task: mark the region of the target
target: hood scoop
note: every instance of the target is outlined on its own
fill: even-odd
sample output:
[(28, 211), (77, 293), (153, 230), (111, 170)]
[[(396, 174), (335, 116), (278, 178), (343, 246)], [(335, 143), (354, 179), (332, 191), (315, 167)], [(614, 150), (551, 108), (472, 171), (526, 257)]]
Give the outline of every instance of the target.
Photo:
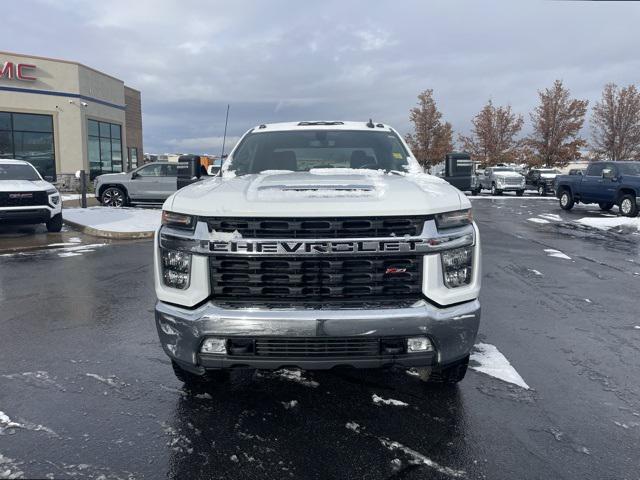
[(295, 191), (299, 192), (318, 191), (316, 192), (325, 191), (338, 191), (342, 192), (347, 191), (372, 191), (375, 189), (373, 185), (353, 184), (319, 184), (315, 185), (311, 184), (307, 184), (303, 185), (283, 185), (277, 186), (277, 185), (265, 187), (261, 187), (261, 189), (279, 189), (283, 191)]

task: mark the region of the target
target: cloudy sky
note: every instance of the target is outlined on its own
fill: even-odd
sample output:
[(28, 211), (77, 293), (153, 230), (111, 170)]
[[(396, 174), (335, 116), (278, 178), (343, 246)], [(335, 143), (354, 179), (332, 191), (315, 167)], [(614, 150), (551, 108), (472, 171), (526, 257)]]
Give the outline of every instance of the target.
[(118, 77), (143, 93), (144, 151), (157, 153), (168, 152), (219, 153), (227, 103), (231, 104), (229, 135), (232, 141), (253, 125), (269, 122), (308, 119), (376, 120), (391, 124), (403, 133), (409, 131), (408, 112), (420, 91), (431, 87), (444, 114), (457, 132), (469, 132), (470, 120), (490, 97), (497, 104), (510, 104), (527, 119), (537, 100), (536, 92), (560, 77), (576, 96), (596, 102), (605, 83), (612, 81), (621, 85), (640, 82), (640, 4), (632, 2), (446, 1), (441, 2), (407, 1), (388, 2), (332, 0), (317, 2), (296, 1), (112, 0), (106, 1), (52, 0), (3, 2), (2, 50), (74, 60)]

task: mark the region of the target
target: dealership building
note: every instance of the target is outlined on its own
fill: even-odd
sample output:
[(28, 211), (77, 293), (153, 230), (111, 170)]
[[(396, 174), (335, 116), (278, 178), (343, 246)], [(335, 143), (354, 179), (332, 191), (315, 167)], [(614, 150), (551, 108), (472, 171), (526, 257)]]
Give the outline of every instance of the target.
[(119, 79), (76, 62), (4, 52), (0, 52), (0, 158), (24, 159), (32, 163), (45, 177), (61, 181), (84, 169), (93, 177), (99, 174), (126, 171), (143, 162), (141, 102), (140, 92), (127, 86)]

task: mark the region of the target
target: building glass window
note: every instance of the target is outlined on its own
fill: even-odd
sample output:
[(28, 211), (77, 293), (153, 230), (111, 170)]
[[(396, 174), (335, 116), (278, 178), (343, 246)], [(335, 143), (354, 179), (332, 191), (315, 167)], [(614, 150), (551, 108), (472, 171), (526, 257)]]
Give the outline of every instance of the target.
[(117, 173), (123, 171), (122, 147), (121, 138), (121, 126), (117, 124), (113, 124), (94, 120), (88, 120), (88, 151), (90, 171), (90, 176), (92, 179), (96, 176), (105, 173)]
[(55, 180), (56, 175), (55, 166), (55, 154), (53, 132), (53, 117), (49, 115), (4, 112), (0, 112), (0, 158), (11, 158), (25, 160), (31, 163), (45, 179)]
[(129, 147), (128, 150), (128, 159), (129, 163), (128, 164), (129, 170), (137, 168), (138, 164), (138, 151), (136, 147)]

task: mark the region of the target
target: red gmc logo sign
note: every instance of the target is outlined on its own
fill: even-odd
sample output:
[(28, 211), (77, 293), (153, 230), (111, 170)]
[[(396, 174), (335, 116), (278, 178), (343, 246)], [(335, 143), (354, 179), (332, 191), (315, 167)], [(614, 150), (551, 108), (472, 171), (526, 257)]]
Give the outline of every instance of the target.
[(15, 63), (7, 61), (0, 65), (0, 79), (5, 78), (10, 79), (14, 79), (25, 81), (35, 81), (36, 77), (29, 75), (29, 70), (33, 70), (37, 67), (31, 64)]

